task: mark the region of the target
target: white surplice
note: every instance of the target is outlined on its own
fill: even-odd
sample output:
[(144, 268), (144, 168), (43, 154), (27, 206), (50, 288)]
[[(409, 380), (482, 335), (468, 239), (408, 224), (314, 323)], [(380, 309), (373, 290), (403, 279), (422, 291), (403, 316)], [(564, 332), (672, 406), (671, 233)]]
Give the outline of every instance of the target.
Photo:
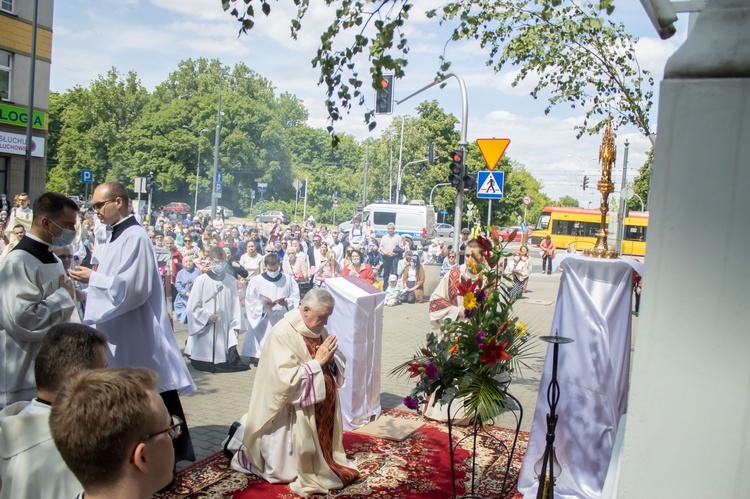
[(2, 484), (0, 491), (0, 499), (73, 497), (82, 490), (82, 486), (65, 464), (52, 438), (49, 423), (50, 405), (34, 400), (30, 402), (16, 402), (0, 412), (0, 480)]
[(0, 266), (0, 408), (17, 401), (30, 400), (36, 393), (34, 374), (34, 359), (44, 336), (53, 325), (70, 322), (80, 323), (76, 303), (65, 289), (60, 287), (59, 280), (65, 273), (62, 263), (51, 251), (50, 246), (27, 233)]
[(132, 216), (115, 225), (106, 244), (97, 246), (97, 270), (91, 274), (89, 282), (84, 323), (94, 326), (106, 336), (109, 342), (108, 359), (109, 367), (147, 367), (157, 372), (159, 376), (158, 393), (176, 389), (181, 393), (194, 392), (196, 388), (178, 347), (168, 316), (167, 307), (153, 247), (144, 228), (138, 224)]
[[(266, 272), (254, 277), (248, 282), (245, 299), (246, 314), (248, 322), (248, 328), (241, 352), (243, 356), (260, 358), (263, 345), (268, 332), (284, 315), (288, 311), (298, 307), (300, 300), (299, 286), (294, 279), (283, 274), (279, 274), (279, 280), (271, 281), (266, 278)], [(283, 297), (287, 297), (287, 306), (275, 305), (269, 308), (267, 298), (275, 300)]]
[[(256, 373), (243, 436), (244, 446), (235, 460), (242, 464), (239, 471), (250, 471), (273, 483), (290, 483), (291, 491), (304, 496), (340, 488), (344, 485), (325, 461), (318, 438), (315, 405), (326, 400), (326, 390), (322, 367), (310, 354), (302, 336), (327, 338), (328, 332), (324, 327), (319, 334), (312, 333), (305, 325), (298, 309), (288, 312), (271, 331)], [(342, 442), (343, 427), (340, 409), (337, 398), (333, 435), (333, 459), (343, 466), (354, 467), (347, 461)], [(338, 372), (334, 379), (339, 388), (344, 382), (345, 359), (338, 350), (333, 358)]]
[[(212, 271), (200, 276), (195, 281), (187, 305), (187, 313), (189, 337), (185, 349), (185, 354), (190, 356), (193, 360), (216, 363), (226, 362), (227, 350), (238, 343), (235, 330), (240, 330), (242, 312), (237, 287), (237, 280), (229, 274), (224, 274), (220, 279)], [(215, 313), (219, 318), (215, 324), (209, 321), (210, 316)]]

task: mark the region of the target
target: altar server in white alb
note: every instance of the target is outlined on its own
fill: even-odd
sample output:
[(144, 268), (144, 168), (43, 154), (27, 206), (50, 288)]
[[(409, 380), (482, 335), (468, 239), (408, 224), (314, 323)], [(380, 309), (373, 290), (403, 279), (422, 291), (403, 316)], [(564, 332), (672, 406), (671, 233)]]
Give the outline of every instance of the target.
[(242, 321), (242, 310), (239, 298), (237, 281), (229, 269), (223, 248), (214, 247), (210, 249), (211, 266), (209, 270), (195, 280), (187, 305), (188, 330), (189, 334), (185, 354), (190, 356), (193, 367), (201, 371), (218, 372), (231, 372), (248, 370), (249, 366), (240, 362), (236, 347), (238, 343), (237, 337)]
[(18, 401), (30, 400), (36, 392), (34, 378), (34, 359), (44, 336), (54, 325), (71, 322), (81, 323), (76, 307), (76, 294), (73, 282), (66, 276), (62, 263), (53, 253), (53, 247), (70, 245), (76, 236), (75, 229), (78, 207), (75, 202), (61, 194), (49, 192), (40, 196), (34, 204), (34, 216), (30, 229), (8, 255), (0, 266), (0, 408)]
[(260, 358), (262, 349), (266, 336), (271, 329), (284, 315), (288, 311), (298, 307), (300, 299), (299, 286), (293, 278), (282, 273), (280, 269), (280, 258), (274, 253), (268, 253), (264, 259), (264, 265), (265, 271), (258, 276), (253, 277), (248, 283), (246, 292), (245, 303), (248, 325), (248, 329), (242, 349), (242, 355), (254, 358)]
[[(112, 228), (106, 243), (98, 246), (95, 254), (97, 270), (79, 267), (69, 270), (70, 277), (88, 285), (84, 323), (95, 327), (105, 334), (109, 342), (108, 360), (111, 367), (147, 367), (157, 372), (159, 377), (158, 389), (170, 413), (185, 420), (178, 393), (190, 393), (196, 389), (175, 339), (169, 320), (165, 296), (157, 266), (154, 249), (145, 230), (130, 213), (130, 200), (126, 189), (121, 183), (107, 182), (96, 187), (92, 200), (92, 207), (101, 221)], [(182, 436), (174, 441), (177, 461), (195, 459), (186, 424)]]

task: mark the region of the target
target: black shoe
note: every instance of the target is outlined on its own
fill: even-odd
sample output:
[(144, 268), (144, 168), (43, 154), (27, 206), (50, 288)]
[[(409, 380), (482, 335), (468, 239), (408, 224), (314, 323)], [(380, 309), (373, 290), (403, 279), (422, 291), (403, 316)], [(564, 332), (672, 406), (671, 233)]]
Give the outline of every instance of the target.
[(228, 433), (228, 437), (226, 443), (223, 447), (223, 452), (230, 461), (231, 461), (233, 457), (233, 453), (227, 449), (230, 442), (237, 430), (241, 425), (239, 422), (235, 421), (231, 426)]

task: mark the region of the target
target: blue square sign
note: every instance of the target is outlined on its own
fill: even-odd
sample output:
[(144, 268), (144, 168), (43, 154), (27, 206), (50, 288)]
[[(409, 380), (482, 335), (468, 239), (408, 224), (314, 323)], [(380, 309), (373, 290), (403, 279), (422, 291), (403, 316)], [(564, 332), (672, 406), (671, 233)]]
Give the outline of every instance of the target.
[(93, 170), (87, 169), (82, 169), (81, 172), (81, 182), (86, 184), (90, 184), (93, 183)]
[(504, 190), (504, 171), (479, 171), (477, 178), (477, 199), (502, 199)]

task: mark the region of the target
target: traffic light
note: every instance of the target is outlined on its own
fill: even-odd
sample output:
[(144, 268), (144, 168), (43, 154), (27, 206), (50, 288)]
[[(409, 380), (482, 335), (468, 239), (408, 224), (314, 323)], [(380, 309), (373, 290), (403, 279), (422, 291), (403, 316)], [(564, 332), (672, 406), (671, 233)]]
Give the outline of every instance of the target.
[(582, 187), (584, 191), (585, 191), (588, 186), (588, 180), (589, 180), (588, 176), (584, 176), (583, 178), (583, 182)]
[(377, 91), (376, 97), (375, 114), (392, 114), (393, 110), (394, 86), (393, 88), (394, 77), (393, 73), (388, 75), (383, 75), (380, 81), (380, 87)]
[(449, 156), (451, 160), (450, 169), (449, 182), (453, 187), (458, 188), (460, 184), (461, 180), (464, 175), (463, 155), (458, 151), (453, 151)]
[(150, 173), (146, 175), (146, 192), (150, 192), (153, 189), (154, 185), (154, 177), (152, 173)]
[(427, 157), (428, 155), (428, 163), (431, 164), (435, 164), (434, 148), (434, 144), (430, 143), (428, 146)]
[(465, 175), (464, 176), (464, 189), (467, 190), (472, 190), (476, 188), (476, 184), (477, 174), (475, 173), (469, 173)]

